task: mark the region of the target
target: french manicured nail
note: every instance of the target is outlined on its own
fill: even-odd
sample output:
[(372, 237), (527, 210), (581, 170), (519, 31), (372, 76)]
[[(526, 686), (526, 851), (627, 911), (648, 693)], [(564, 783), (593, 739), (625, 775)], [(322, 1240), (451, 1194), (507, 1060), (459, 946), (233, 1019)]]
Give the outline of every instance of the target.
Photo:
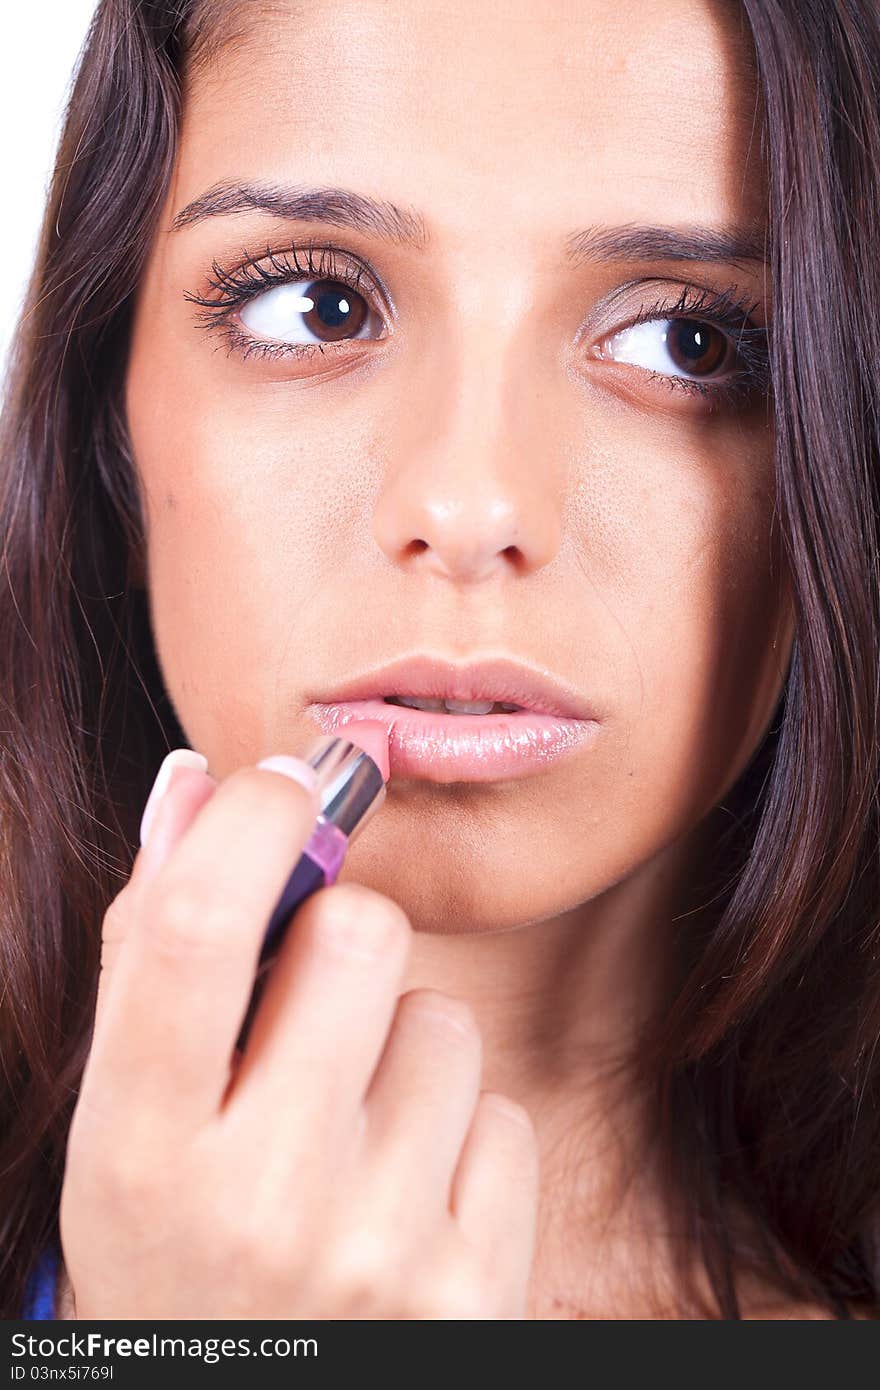
[(140, 840), (142, 846), (146, 843), (158, 806), (164, 794), (168, 789), (175, 769), (182, 767), (191, 767), (201, 771), (208, 771), (208, 759), (203, 755), (189, 748), (174, 749), (166, 755), (161, 764), (143, 812), (140, 828)]
[(306, 761), (290, 755), (274, 755), (263, 759), (257, 764), (257, 768), (276, 771), (294, 780), (311, 792), (316, 790), (318, 783), (317, 771)]

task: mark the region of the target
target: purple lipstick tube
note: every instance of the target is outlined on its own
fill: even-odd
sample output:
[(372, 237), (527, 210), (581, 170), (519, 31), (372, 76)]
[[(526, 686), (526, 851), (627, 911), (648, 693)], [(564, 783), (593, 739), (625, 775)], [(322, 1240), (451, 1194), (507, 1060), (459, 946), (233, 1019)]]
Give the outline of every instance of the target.
[(382, 772), (372, 757), (358, 745), (343, 737), (325, 736), (317, 740), (305, 760), (317, 771), (320, 808), (313, 831), (274, 908), (263, 938), (251, 1000), (236, 1046), (242, 1049), (268, 975), (296, 908), (312, 893), (336, 881), (349, 844), (384, 802), (386, 790)]

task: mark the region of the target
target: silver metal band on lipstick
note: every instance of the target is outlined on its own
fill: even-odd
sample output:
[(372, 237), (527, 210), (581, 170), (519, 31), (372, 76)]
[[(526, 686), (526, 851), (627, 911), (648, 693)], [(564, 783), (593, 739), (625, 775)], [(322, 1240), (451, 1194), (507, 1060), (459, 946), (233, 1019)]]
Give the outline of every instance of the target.
[(342, 735), (329, 735), (318, 740), (306, 760), (318, 773), (321, 814), (335, 825), (349, 838), (360, 831), (384, 801), (386, 788), (380, 771), (373, 759), (362, 749)]

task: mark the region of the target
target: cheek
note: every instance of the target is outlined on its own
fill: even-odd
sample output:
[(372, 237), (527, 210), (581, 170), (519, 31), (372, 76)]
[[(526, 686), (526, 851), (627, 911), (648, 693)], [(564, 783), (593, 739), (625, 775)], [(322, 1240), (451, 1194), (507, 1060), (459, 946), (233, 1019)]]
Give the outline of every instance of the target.
[(216, 776), (261, 754), (282, 731), (275, 728), (287, 698), (314, 675), (305, 657), (321, 639), (322, 622), (333, 623), (339, 587), (327, 588), (352, 545), (339, 537), (363, 532), (350, 515), (362, 502), (345, 481), (357, 476), (350, 461), (362, 448), (355, 421), (335, 410), (331, 430), (313, 398), (292, 410), (290, 389), (267, 387), (234, 393), (217, 389), (208, 372), (174, 370), (175, 354), (158, 350), (154, 341), (141, 358), (135, 350), (130, 364), (127, 399), (129, 427), (138, 470), (147, 538), (147, 580), (155, 645), (166, 688), (192, 745), (209, 752)]
[(635, 824), (656, 817), (681, 827), (696, 822), (723, 797), (747, 765), (769, 723), (783, 688), (793, 634), (783, 554), (778, 532), (773, 530), (772, 465), (766, 435), (757, 435), (748, 449), (740, 437), (736, 452), (708, 451), (696, 458), (662, 462), (663, 482), (616, 499), (618, 507), (605, 599), (616, 624), (615, 663), (619, 676), (614, 716), (620, 809)]

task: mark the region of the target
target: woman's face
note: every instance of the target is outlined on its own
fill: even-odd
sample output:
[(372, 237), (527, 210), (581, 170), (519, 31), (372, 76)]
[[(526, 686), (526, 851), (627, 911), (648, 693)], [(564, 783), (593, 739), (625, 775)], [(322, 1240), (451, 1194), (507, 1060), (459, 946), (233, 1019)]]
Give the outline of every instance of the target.
[[(188, 86), (177, 163), (139, 294), (127, 386), (127, 408), (147, 527), (146, 573), (156, 645), (167, 687), (190, 743), (206, 755), (215, 777), (274, 752), (304, 752), (319, 732), (306, 707), (358, 673), (419, 650), (460, 662), (503, 653), (559, 674), (602, 716), (591, 744), (529, 777), (485, 783), (391, 780), (382, 813), (353, 844), (343, 874), (393, 896), (419, 928), (486, 931), (562, 913), (622, 879), (697, 824), (742, 772), (775, 710), (788, 662), (793, 628), (774, 516), (771, 418), (760, 386), (738, 398), (689, 392), (686, 384), (746, 386), (747, 360), (735, 342), (746, 312), (759, 330), (771, 312), (760, 259), (731, 260), (720, 234), (749, 233), (761, 249), (765, 220), (754, 90), (738, 7), (698, 0), (580, 0), (572, 5), (519, 0), (474, 5), (466, 0), (311, 0), (249, 7), (244, 35)], [(211, 267), (262, 288), (269, 252), (304, 294), (309, 279), (360, 277), (335, 331), (270, 284), (235, 317), (205, 321), (187, 294), (217, 300)], [(714, 233), (721, 259), (674, 259), (657, 239), (614, 251), (611, 231), (624, 224)], [(324, 199), (324, 220), (281, 214), (285, 191), (341, 189), (382, 206), (340, 223), (341, 199)], [(745, 309), (727, 328), (667, 321), (727, 290)], [(241, 183), (275, 191), (275, 211), (242, 204), (228, 189)], [(190, 206), (222, 184), (228, 196), (208, 216)]]

